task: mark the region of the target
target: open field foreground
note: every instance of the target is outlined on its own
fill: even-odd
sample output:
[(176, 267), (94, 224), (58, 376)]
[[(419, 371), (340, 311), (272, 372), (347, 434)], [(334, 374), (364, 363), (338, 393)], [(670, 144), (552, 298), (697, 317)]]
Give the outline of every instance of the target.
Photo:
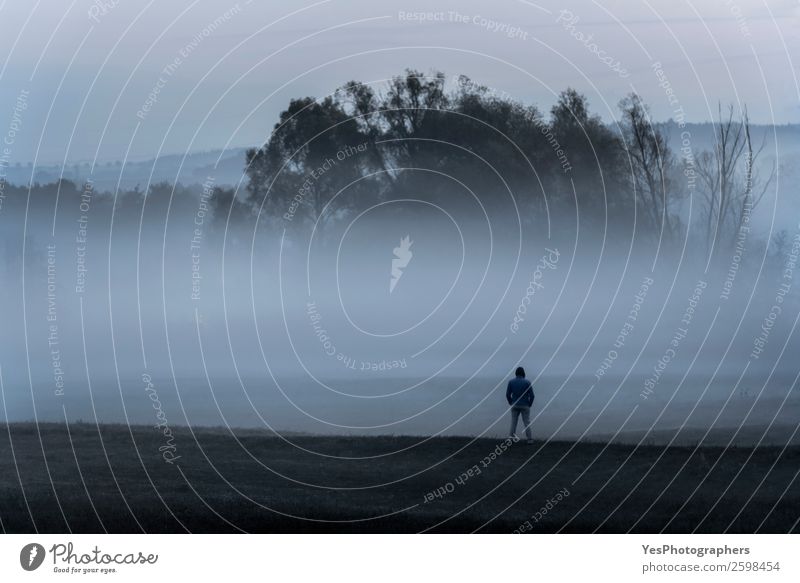
[(274, 436), (251, 430), (237, 431), (235, 437), (226, 430), (177, 428), (172, 443), (151, 427), (72, 425), (13, 424), (0, 427), (0, 519), (5, 532), (459, 532), (747, 532), (798, 532), (800, 450), (797, 446), (750, 448), (636, 446), (557, 442), (528, 444), (469, 438)]

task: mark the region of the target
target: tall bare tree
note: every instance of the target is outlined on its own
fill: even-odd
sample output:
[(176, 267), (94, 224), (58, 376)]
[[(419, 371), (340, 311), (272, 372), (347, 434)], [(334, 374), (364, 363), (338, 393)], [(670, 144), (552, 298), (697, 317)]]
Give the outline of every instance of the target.
[(697, 174), (700, 180), (704, 206), (705, 236), (708, 257), (711, 261), (722, 252), (735, 246), (751, 213), (763, 198), (774, 176), (774, 166), (766, 180), (760, 178), (757, 163), (765, 144), (764, 139), (758, 149), (754, 149), (751, 138), (750, 124), (746, 109), (736, 118), (733, 106), (729, 106), (725, 118), (719, 105), (719, 122), (715, 135), (714, 150), (695, 154)]
[(675, 158), (666, 137), (660, 128), (652, 124), (648, 109), (639, 96), (633, 93), (621, 100), (619, 105), (622, 115), (621, 124), (624, 140), (623, 145), (629, 164), (628, 174), (629, 178), (628, 183), (634, 194), (637, 205), (643, 210), (647, 226), (659, 233), (661, 238), (667, 241), (674, 238), (680, 233), (681, 225), (680, 216), (672, 212), (681, 195), (672, 176), (676, 167)]

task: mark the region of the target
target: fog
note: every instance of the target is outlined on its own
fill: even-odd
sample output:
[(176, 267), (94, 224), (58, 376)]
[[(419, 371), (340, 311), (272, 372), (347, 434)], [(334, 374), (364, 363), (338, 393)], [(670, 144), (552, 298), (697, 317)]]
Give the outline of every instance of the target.
[[(414, 197), (379, 204), (315, 230), (295, 228), (286, 218), (260, 218), (234, 225), (203, 197), (202, 186), (174, 189), (166, 185), (148, 195), (95, 193), (64, 182), (55, 213), (55, 187), (10, 190), (3, 206), (2, 403), (6, 419), (157, 424), (159, 413), (172, 425), (218, 425), (267, 428), (281, 432), (500, 435), (506, 428), (505, 384), (516, 365), (524, 365), (535, 388), (534, 431), (549, 438), (616, 438), (684, 427), (703, 432), (750, 426), (777, 431), (797, 422), (796, 370), (798, 294), (783, 276), (797, 254), (797, 244), (777, 258), (753, 235), (735, 271), (708, 268), (704, 255), (687, 242), (666, 249), (635, 230), (635, 224), (588, 226), (563, 214), (534, 221), (516, 214), (511, 196), (487, 211), (461, 192), (453, 192), (450, 206), (427, 204)], [(405, 236), (411, 256), (391, 290), (393, 262)]]
[(534, 432), (547, 439), (795, 441), (798, 415), (796, 327), (800, 306), (795, 274), (800, 244), (798, 86), (791, 57), (797, 44), (797, 5), (767, 7), (753, 0), (709, 6), (571, 2), (441, 3), (321, 2), (290, 8), (274, 2), (179, 2), (157, 8), (120, 2), (60, 3), (44, 0), (31, 7), (0, 3), (7, 59), (0, 69), (0, 274), (0, 420), (248, 427), (287, 433), (503, 435), (507, 421), (506, 382), (520, 364), (535, 387)]

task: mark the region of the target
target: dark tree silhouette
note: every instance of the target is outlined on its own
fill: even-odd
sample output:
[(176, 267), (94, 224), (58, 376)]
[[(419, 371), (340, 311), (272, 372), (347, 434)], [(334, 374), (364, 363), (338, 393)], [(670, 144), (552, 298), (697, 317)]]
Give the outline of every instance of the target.
[[(570, 171), (568, 177), (572, 181), (562, 180), (559, 186), (561, 198), (572, 201), (576, 196), (579, 209), (584, 218), (605, 221), (614, 218), (626, 210), (631, 202), (621, 195), (622, 187), (622, 161), (619, 139), (602, 121), (599, 116), (590, 115), (587, 98), (573, 89), (567, 89), (560, 94), (557, 102), (551, 110), (551, 131), (561, 149), (565, 151), (569, 159)], [(571, 191), (574, 182), (575, 194)]]
[[(621, 121), (612, 129), (590, 110), (587, 98), (572, 88), (561, 92), (547, 120), (535, 106), (524, 104), (475, 83), (463, 75), (450, 90), (442, 73), (429, 74), (408, 70), (378, 89), (353, 80), (322, 100), (309, 97), (292, 100), (262, 147), (247, 151), (247, 204), (262, 212), (258, 220), (282, 220), (283, 226), (306, 227), (316, 223), (318, 233), (342, 218), (384, 200), (411, 197), (438, 203), (451, 200), (473, 200), (468, 188), (488, 211), (513, 201), (528, 224), (556, 216), (579, 217), (583, 224), (605, 229), (609, 223), (631, 225), (636, 210), (644, 236), (667, 244), (681, 239), (685, 229), (681, 215), (685, 189), (679, 175), (684, 170), (671, 149), (664, 126), (652, 122), (646, 104), (634, 93), (620, 101)], [(732, 111), (718, 126), (714, 151), (694, 154), (705, 201), (704, 233), (709, 251), (733, 244), (737, 230), (764, 194), (771, 179), (760, 181), (754, 165), (761, 149), (753, 149), (747, 115), (735, 122)], [(217, 203), (237, 201), (220, 192)]]
[(659, 239), (668, 242), (676, 238), (681, 232), (680, 216), (675, 211), (680, 198), (680, 193), (675, 183), (676, 161), (666, 137), (659, 127), (652, 123), (648, 109), (637, 94), (632, 93), (620, 102), (619, 107), (622, 114), (621, 125), (623, 136), (623, 146), (628, 164), (628, 184), (631, 196), (641, 210), (645, 229), (657, 235)]
[(248, 192), (251, 203), (260, 208), (262, 203), (267, 212), (287, 217), (295, 223), (309, 222), (318, 224), (318, 229), (323, 230), (325, 225), (324, 215), (335, 216), (355, 207), (362, 194), (370, 190), (363, 182), (356, 182), (368, 169), (367, 159), (358, 155), (358, 150), (367, 144), (368, 138), (361, 131), (358, 124), (344, 109), (340, 102), (331, 97), (318, 101), (308, 97), (291, 101), (287, 110), (283, 111), (267, 143), (261, 148), (248, 151), (246, 171), (249, 177)]

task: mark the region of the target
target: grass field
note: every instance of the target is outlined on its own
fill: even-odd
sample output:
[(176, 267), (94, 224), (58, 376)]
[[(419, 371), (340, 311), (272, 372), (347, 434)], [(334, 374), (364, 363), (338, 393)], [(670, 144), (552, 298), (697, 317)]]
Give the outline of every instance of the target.
[(277, 436), (251, 430), (231, 432), (221, 429), (175, 428), (173, 464), (164, 460), (165, 437), (152, 427), (111, 425), (10, 424), (0, 426), (0, 518), (4, 532), (472, 532), (559, 532), (797, 532), (800, 515), (800, 446), (751, 448), (633, 446), (559, 442), (514, 443), (504, 449), (502, 440), (465, 438)]

